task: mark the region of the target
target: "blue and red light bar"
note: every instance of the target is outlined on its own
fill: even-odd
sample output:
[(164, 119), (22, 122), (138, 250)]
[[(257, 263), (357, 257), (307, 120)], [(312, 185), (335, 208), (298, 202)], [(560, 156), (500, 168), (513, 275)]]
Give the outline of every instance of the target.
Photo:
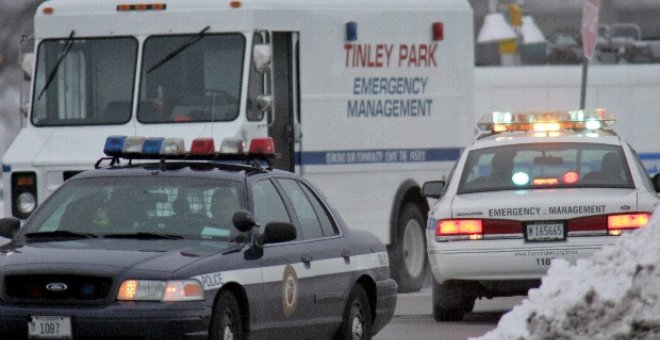
[(116, 158), (145, 159), (178, 158), (222, 159), (267, 158), (275, 155), (274, 141), (271, 137), (261, 138), (256, 138), (251, 141), (249, 151), (245, 153), (244, 141), (237, 138), (227, 138), (222, 141), (220, 150), (216, 151), (215, 143), (213, 138), (197, 138), (192, 141), (190, 152), (185, 152), (184, 139), (176, 138), (126, 136), (115, 135), (107, 137), (104, 148), (104, 153), (108, 156)]

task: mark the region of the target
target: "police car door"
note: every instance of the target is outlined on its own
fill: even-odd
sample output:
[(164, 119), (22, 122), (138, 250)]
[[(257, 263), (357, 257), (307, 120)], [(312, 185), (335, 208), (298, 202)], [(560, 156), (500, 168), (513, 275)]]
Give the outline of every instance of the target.
[(300, 180), (288, 178), (278, 178), (277, 182), (284, 192), (293, 212), (300, 235), (297, 236), (305, 246), (308, 252), (302, 257), (303, 265), (302, 272), (298, 273), (301, 291), (309, 292), (312, 296), (312, 304), (308, 317), (314, 319), (312, 323), (317, 333), (332, 331), (333, 322), (338, 322), (342, 315), (344, 307), (344, 301), (349, 292), (353, 273), (350, 269), (350, 254), (345, 239), (341, 237), (335, 224), (325, 205), (307, 184)]
[[(261, 261), (263, 273), (263, 307), (261, 311), (254, 311), (269, 339), (288, 338), (294, 329), (301, 333), (306, 320), (308, 320), (313, 306), (313, 293), (306, 287), (301, 275), (305, 265), (303, 261), (308, 254), (307, 248), (304, 243), (297, 240), (281, 243), (265, 244)], [(275, 183), (267, 178), (256, 181), (252, 186), (252, 198), (254, 210), (254, 218), (261, 227), (260, 233), (267, 223), (272, 221), (285, 222), (293, 222), (289, 209)]]

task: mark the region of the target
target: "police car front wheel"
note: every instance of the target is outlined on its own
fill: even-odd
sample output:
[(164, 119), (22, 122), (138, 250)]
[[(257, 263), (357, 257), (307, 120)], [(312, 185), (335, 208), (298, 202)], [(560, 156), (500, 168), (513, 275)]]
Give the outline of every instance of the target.
[(215, 340), (241, 340), (245, 338), (243, 333), (242, 322), (238, 302), (232, 293), (227, 291), (223, 291), (218, 298), (217, 302), (214, 307), (210, 329), (210, 339)]

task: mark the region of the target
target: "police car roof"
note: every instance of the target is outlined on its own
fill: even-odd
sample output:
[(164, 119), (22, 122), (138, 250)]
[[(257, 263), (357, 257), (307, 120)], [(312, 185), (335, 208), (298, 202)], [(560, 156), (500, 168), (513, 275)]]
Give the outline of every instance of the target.
[(242, 181), (247, 176), (259, 174), (270, 174), (277, 175), (281, 177), (296, 177), (293, 173), (286, 171), (274, 169), (270, 169), (241, 164), (209, 161), (187, 161), (173, 160), (175, 161), (157, 162), (153, 161), (145, 162), (134, 162), (130, 164), (117, 165), (86, 171), (76, 175), (76, 178), (94, 178), (124, 176), (143, 176), (151, 174), (154, 171), (159, 171), (161, 175), (170, 176), (184, 176), (214, 178), (222, 177), (224, 179), (232, 181)]
[(486, 135), (482, 136), (473, 142), (470, 148), (475, 149), (484, 148), (507, 145), (520, 144), (556, 143), (560, 142), (573, 143), (593, 143), (617, 145), (622, 144), (620, 137), (610, 130), (585, 130), (581, 131), (563, 130), (565, 131), (549, 132), (519, 131), (505, 132)]

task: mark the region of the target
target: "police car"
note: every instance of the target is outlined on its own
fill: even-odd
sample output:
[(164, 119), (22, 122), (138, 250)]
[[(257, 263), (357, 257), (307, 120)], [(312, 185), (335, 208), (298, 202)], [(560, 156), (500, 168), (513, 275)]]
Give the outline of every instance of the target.
[(225, 140), (217, 152), (212, 138), (193, 141), (190, 153), (183, 153), (183, 139), (112, 136), (106, 141), (105, 152), (108, 156), (99, 160), (95, 169), (79, 174), (65, 183), (19, 228), (19, 221), (13, 218), (0, 219), (0, 234), (13, 240), (0, 249), (0, 338), (93, 338), (105, 336), (147, 339), (275, 339), (316, 338), (367, 339), (381, 330), (392, 317), (396, 302), (397, 285), (390, 277), (386, 248), (373, 234), (350, 230), (312, 184), (291, 173), (271, 169), (265, 161), (273, 151), (273, 139), (254, 139), (245, 154), (241, 140)]
[(645, 225), (654, 209), (659, 204), (657, 178), (651, 180), (633, 149), (611, 129), (615, 117), (606, 110), (514, 113), (508, 112), (489, 113), (480, 119), (478, 127), (486, 132), (464, 150), (448, 181), (426, 182), (423, 188), (425, 195), (439, 199), (430, 212), (427, 228), (428, 254), (433, 275), (433, 313), (436, 320), (459, 320), (472, 309), (477, 298), (527, 294), (528, 289), (537, 286), (554, 258), (561, 258), (572, 262), (589, 256), (603, 246), (613, 242), (617, 236)]

